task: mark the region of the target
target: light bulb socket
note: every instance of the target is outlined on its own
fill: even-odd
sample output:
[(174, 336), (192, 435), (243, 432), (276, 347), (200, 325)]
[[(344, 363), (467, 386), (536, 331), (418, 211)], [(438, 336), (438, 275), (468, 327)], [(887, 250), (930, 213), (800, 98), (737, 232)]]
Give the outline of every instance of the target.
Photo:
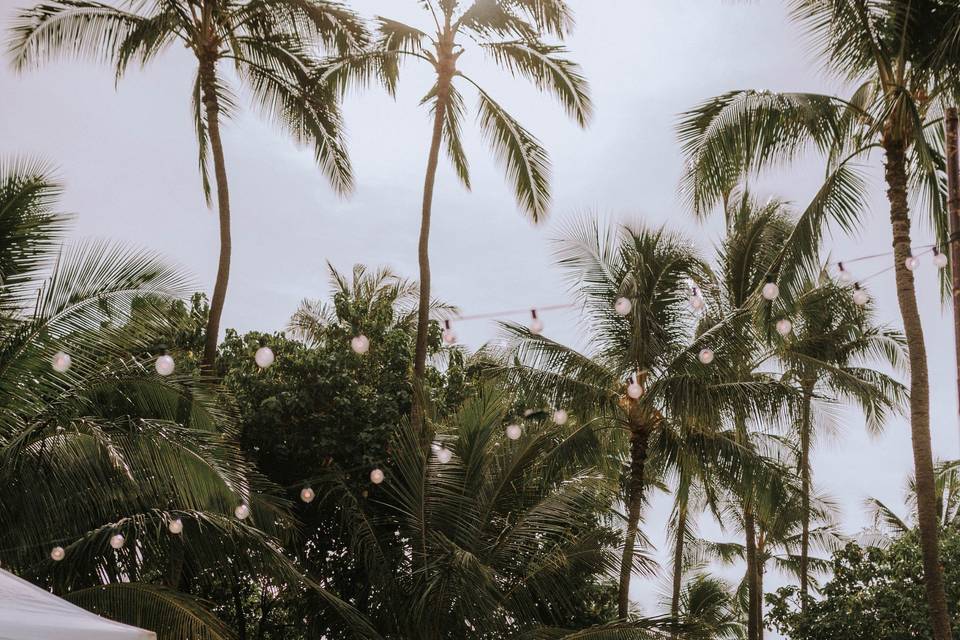
[(444, 327), (446, 330), (450, 330), (451, 328), (451, 322), (448, 318), (447, 320), (444, 320)]
[(536, 309), (531, 309), (531, 315), (532, 319), (536, 320), (538, 317)]

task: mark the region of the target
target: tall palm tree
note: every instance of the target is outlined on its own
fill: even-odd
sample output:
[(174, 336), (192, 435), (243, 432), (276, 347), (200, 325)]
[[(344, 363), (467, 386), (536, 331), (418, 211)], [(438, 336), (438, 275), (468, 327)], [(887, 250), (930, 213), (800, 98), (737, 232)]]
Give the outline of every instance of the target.
[[(518, 326), (507, 327), (517, 344), (520, 375), (562, 407), (566, 404), (582, 415), (599, 415), (626, 434), (629, 465), (625, 482), (626, 528), (620, 570), (619, 615), (624, 618), (629, 614), (629, 590), (635, 545), (647, 484), (664, 469), (675, 468), (682, 455), (700, 455), (732, 473), (743, 459), (737, 444), (715, 438), (712, 425), (734, 405), (750, 416), (770, 398), (776, 385), (769, 380), (728, 381), (728, 355), (739, 347), (740, 334), (728, 329), (728, 319), (695, 336), (696, 315), (690, 306), (691, 286), (712, 287), (714, 275), (683, 239), (666, 231), (615, 225), (605, 226), (595, 219), (586, 219), (570, 228), (557, 242), (558, 263), (567, 272), (572, 291), (586, 312), (591, 350), (585, 354)], [(717, 360), (708, 366), (697, 360), (701, 350), (709, 346)], [(630, 302), (629, 307), (616, 304), (621, 297)]]
[(315, 81), (316, 67), (309, 51), (316, 40), (341, 54), (366, 45), (366, 33), (361, 21), (340, 3), (324, 0), (121, 0), (113, 5), (89, 0), (52, 0), (21, 11), (11, 30), (8, 47), (15, 69), (23, 71), (58, 57), (76, 57), (114, 65), (118, 80), (132, 63), (145, 65), (178, 41), (196, 57), (197, 73), (192, 96), (192, 109), (199, 149), (199, 164), (205, 196), (210, 202), (210, 186), (207, 169), (211, 153), (216, 183), (220, 238), (218, 268), (211, 303), (202, 363), (209, 370), (213, 367), (229, 276), (232, 250), (230, 201), (220, 121), (236, 110), (236, 99), (220, 63), (232, 64), (236, 75), (267, 117), (283, 126), (299, 142), (313, 145), (317, 161), (336, 191), (346, 194), (352, 187), (352, 174), (344, 143), (339, 107), (332, 89)]
[(659, 625), (651, 620), (609, 624), (578, 633), (559, 624), (581, 604), (574, 596), (581, 575), (604, 576), (617, 562), (607, 543), (606, 527), (598, 526), (597, 515), (606, 511), (613, 497), (606, 479), (586, 465), (564, 462), (570, 434), (558, 425), (527, 423), (525, 434), (517, 441), (508, 440), (503, 431), (511, 410), (510, 393), (496, 382), (481, 389), (435, 434), (450, 459), (420, 445), (420, 433), (406, 425), (397, 431), (383, 483), (366, 497), (350, 487), (347, 471), (332, 467), (319, 486), (318, 497), (333, 499), (341, 506), (342, 522), (359, 566), (371, 586), (371, 601), (357, 630), (361, 637), (375, 639), (470, 637), (535, 638), (649, 638)]
[[(949, 640), (951, 629), (938, 558), (933, 466), (930, 436), (927, 360), (912, 271), (906, 266), (911, 254), (910, 194), (922, 204), (942, 243), (947, 241), (943, 182), (939, 114), (943, 102), (957, 95), (957, 76), (942, 56), (954, 43), (958, 4), (936, 0), (898, 0), (880, 3), (869, 0), (792, 0), (794, 19), (806, 30), (829, 70), (857, 87), (847, 100), (829, 95), (735, 91), (710, 100), (684, 116), (679, 129), (690, 167), (683, 187), (701, 214), (723, 197), (731, 174), (752, 174), (769, 165), (789, 161), (812, 146), (828, 156), (830, 165), (821, 195), (836, 202), (856, 203), (862, 190), (852, 163), (867, 157), (873, 149), (883, 149), (897, 294), (909, 350), (911, 434), (919, 498), (919, 515), (925, 582), (935, 640)], [(831, 217), (847, 229), (859, 221), (859, 207), (825, 207), (808, 222), (812, 237)]]
[[(433, 122), (424, 183), (418, 251), (420, 294), (414, 376), (416, 382), (423, 382), (426, 364), (431, 283), (429, 240), (434, 190), (440, 150), (444, 145), (462, 185), (470, 189), (469, 165), (462, 146), (461, 127), (467, 110), (457, 84), (468, 83), (478, 94), (478, 121), (495, 155), (502, 162), (520, 208), (536, 223), (547, 215), (550, 200), (548, 155), (536, 138), (500, 105), (476, 80), (464, 74), (457, 62), (474, 43), (506, 74), (526, 78), (542, 90), (555, 95), (567, 113), (582, 127), (587, 125), (592, 109), (587, 84), (577, 65), (564, 57), (564, 47), (544, 41), (550, 36), (562, 41), (574, 24), (567, 0), (474, 0), (464, 3), (454, 0), (427, 0), (419, 2), (433, 22), (432, 34), (384, 16), (377, 18), (378, 39), (369, 51), (330, 61), (326, 77), (346, 88), (355, 83), (364, 83), (377, 76), (392, 95), (396, 85), (400, 62), (407, 58), (429, 63), (436, 80), (421, 102), (430, 106)], [(420, 421), (419, 403), (415, 395), (414, 425)]]
[(784, 378), (796, 384), (802, 393), (795, 423), (799, 445), (798, 467), (801, 480), (801, 509), (802, 529), (799, 567), (801, 602), (804, 607), (808, 589), (808, 570), (811, 479), (810, 456), (818, 425), (818, 405), (851, 399), (865, 411), (867, 429), (875, 433), (882, 429), (887, 414), (907, 404), (906, 389), (893, 378), (867, 365), (876, 362), (898, 369), (905, 368), (904, 340), (901, 334), (879, 325), (874, 320), (872, 306), (862, 307), (854, 302), (846, 289), (823, 277), (819, 282), (806, 285), (787, 310), (793, 331), (781, 341), (778, 357), (785, 369)]
[[(178, 329), (166, 312), (169, 302), (190, 292), (190, 281), (151, 253), (98, 243), (61, 247), (67, 218), (54, 210), (60, 189), (44, 166), (24, 161), (0, 162), (0, 310), (0, 521), (0, 564), (100, 614), (162, 631), (163, 639), (231, 638), (230, 631), (192, 597), (174, 590), (180, 581), (164, 579), (187, 563), (194, 573), (222, 564), (225, 556), (243, 562), (239, 548), (258, 549), (274, 562), (272, 531), (289, 520), (282, 505), (259, 493), (264, 486), (244, 460), (233, 437), (232, 415), (222, 408), (224, 399), (208, 381), (175, 375), (162, 379), (154, 370), (157, 337)], [(250, 519), (241, 522), (233, 514), (240, 503), (250, 506)], [(108, 543), (118, 534), (125, 538), (119, 549)], [(179, 534), (168, 531), (172, 522), (180, 526)]]

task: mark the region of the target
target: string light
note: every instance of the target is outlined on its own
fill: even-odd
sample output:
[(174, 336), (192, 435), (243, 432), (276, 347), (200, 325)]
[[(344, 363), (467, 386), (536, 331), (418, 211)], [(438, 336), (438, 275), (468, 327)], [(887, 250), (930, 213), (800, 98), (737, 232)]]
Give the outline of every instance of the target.
[(516, 424), (512, 424), (507, 426), (505, 431), (507, 437), (511, 440), (517, 440), (521, 437), (522, 433), (522, 428)]
[(313, 489), (309, 487), (304, 487), (300, 492), (300, 498), (302, 502), (309, 504), (315, 499), (316, 495)]
[(452, 452), (442, 445), (436, 452), (437, 460), (442, 464), (446, 464), (450, 462), (452, 458)]
[(916, 257), (911, 255), (904, 260), (904, 267), (910, 271), (914, 271), (919, 264), (919, 259)]
[(839, 271), (838, 277), (841, 283), (848, 284), (852, 282), (852, 275), (844, 266), (844, 262), (838, 262), (837, 264)]
[(456, 343), (457, 339), (456, 335), (453, 331), (451, 327), (451, 321), (448, 319), (444, 321), (444, 329), (442, 333), (442, 338), (445, 343), (449, 345)]
[(71, 356), (62, 351), (58, 351), (53, 357), (51, 361), (52, 368), (59, 373), (64, 373), (71, 367), (72, 361)]
[(117, 550), (121, 549), (125, 543), (125, 539), (123, 535), (118, 533), (112, 536), (109, 541), (110, 546), (114, 549)]
[(240, 504), (235, 508), (234, 513), (235, 517), (240, 520), (244, 520), (250, 516), (250, 509), (248, 505), (244, 504)]
[(255, 362), (261, 369), (265, 369), (271, 366), (275, 360), (274, 352), (268, 346), (261, 346), (255, 353)]
[(711, 364), (714, 360), (715, 356), (714, 351), (708, 348), (704, 348), (699, 352), (698, 356), (699, 360), (702, 364), (707, 365)]
[(699, 289), (696, 287), (692, 287), (691, 291), (691, 295), (689, 299), (689, 305), (691, 309), (695, 311), (699, 311), (703, 309), (705, 305), (705, 302), (701, 294)]
[(181, 519), (177, 518), (170, 521), (168, 525), (168, 529), (171, 534), (178, 535), (182, 533), (183, 529), (183, 523)]
[(643, 390), (640, 384), (637, 382), (636, 375), (634, 375), (631, 380), (631, 383), (627, 387), (627, 394), (630, 398), (635, 399), (639, 399), (643, 393)]
[(56, 546), (51, 549), (50, 557), (53, 561), (58, 562), (63, 560), (65, 556), (65, 550), (60, 546)]
[(936, 267), (941, 270), (945, 268), (948, 264), (948, 258), (946, 254), (939, 251), (938, 247), (933, 247), (933, 262)]
[(384, 473), (381, 469), (377, 468), (370, 471), (370, 481), (374, 484), (379, 485), (384, 481), (385, 477)]
[(792, 322), (788, 319), (784, 318), (777, 321), (776, 325), (776, 329), (779, 334), (784, 337), (790, 334), (792, 330), (793, 326)]
[(531, 323), (529, 327), (530, 332), (534, 335), (539, 335), (543, 332), (544, 328), (544, 324), (542, 320), (538, 317), (536, 309), (532, 309), (531, 312), (532, 319)]
[(859, 282), (854, 285), (853, 299), (854, 303), (860, 306), (865, 306), (869, 301), (869, 296), (865, 290), (860, 287)]
[(157, 358), (155, 365), (155, 369), (158, 374), (165, 377), (171, 375), (175, 369), (175, 364), (174, 360), (171, 356), (164, 354)]
[(761, 293), (763, 298), (768, 301), (772, 301), (776, 300), (779, 296), (780, 292), (778, 285), (774, 282), (770, 281), (765, 284), (762, 289)]
[(369, 350), (370, 342), (366, 335), (361, 334), (351, 338), (351, 347), (354, 352), (361, 355), (366, 354)]
[(557, 409), (553, 415), (553, 420), (555, 424), (562, 426), (566, 424), (569, 418), (568, 412), (563, 409)]
[(620, 297), (615, 301), (614, 308), (616, 313), (622, 316), (626, 316), (631, 312), (633, 307), (632, 303), (628, 298), (624, 297)]

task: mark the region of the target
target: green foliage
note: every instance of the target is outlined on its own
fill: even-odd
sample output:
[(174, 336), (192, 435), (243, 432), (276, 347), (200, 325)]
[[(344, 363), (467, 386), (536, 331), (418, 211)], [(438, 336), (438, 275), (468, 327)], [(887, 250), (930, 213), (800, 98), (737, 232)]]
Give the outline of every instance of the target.
[[(832, 565), (833, 578), (821, 589), (822, 598), (808, 600), (805, 610), (800, 611), (796, 587), (781, 588), (776, 594), (766, 596), (770, 605), (769, 618), (776, 629), (793, 640), (897, 640), (933, 638), (924, 586), (921, 552), (916, 532), (910, 532), (886, 547), (864, 547), (851, 542), (833, 556)], [(948, 605), (955, 612), (960, 595), (960, 535), (954, 527), (941, 530), (940, 558), (944, 569)]]

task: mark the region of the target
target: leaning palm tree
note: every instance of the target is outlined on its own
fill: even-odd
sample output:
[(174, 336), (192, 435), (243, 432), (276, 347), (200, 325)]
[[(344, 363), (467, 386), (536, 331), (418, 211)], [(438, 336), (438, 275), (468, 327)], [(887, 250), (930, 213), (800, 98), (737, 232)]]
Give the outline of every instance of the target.
[[(544, 41), (549, 35), (561, 41), (571, 30), (574, 21), (566, 0), (476, 0), (466, 3), (450, 0), (420, 2), (432, 19), (433, 34), (385, 17), (377, 17), (379, 37), (370, 50), (331, 61), (324, 78), (346, 87), (378, 77), (391, 94), (395, 89), (400, 62), (406, 58), (429, 63), (436, 80), (421, 102), (430, 105), (433, 121), (424, 185), (418, 253), (420, 293), (414, 375), (416, 381), (422, 383), (426, 365), (431, 282), (429, 242), (433, 197), (440, 150), (444, 146), (464, 187), (470, 188), (469, 165), (462, 146), (461, 129), (466, 110), (458, 84), (469, 84), (478, 94), (479, 123), (497, 157), (502, 161), (520, 207), (535, 223), (545, 219), (549, 205), (549, 157), (536, 138), (502, 107), (480, 84), (457, 67), (459, 59), (474, 43), (506, 74), (523, 77), (557, 97), (566, 111), (581, 127), (587, 124), (592, 110), (586, 82), (576, 64), (563, 57), (564, 47)], [(420, 413), (415, 395), (414, 424), (418, 424)]]
[[(85, 607), (114, 618), (163, 631), (162, 639), (229, 638), (231, 632), (191, 596), (176, 591), (184, 564), (199, 572), (222, 564), (226, 556), (242, 563), (241, 548), (261, 550), (270, 563), (279, 562), (271, 535), (288, 519), (284, 506), (258, 492), (264, 486), (241, 455), (222, 396), (209, 382), (175, 374), (164, 378), (154, 370), (159, 355), (156, 339), (177, 329), (166, 312), (170, 302), (190, 292), (190, 281), (151, 253), (96, 242), (62, 248), (66, 217), (53, 210), (60, 190), (45, 167), (27, 162), (0, 162), (0, 318), (0, 522), (0, 564)], [(250, 512), (247, 520), (236, 519), (234, 510), (241, 505)], [(289, 578), (297, 573), (285, 563), (280, 563)]]
[(124, 75), (131, 63), (147, 64), (177, 41), (195, 56), (198, 70), (192, 94), (192, 109), (199, 149), (199, 165), (205, 197), (210, 201), (210, 186), (207, 168), (211, 154), (217, 190), (220, 237), (218, 269), (209, 312), (203, 363), (208, 370), (213, 367), (229, 276), (232, 250), (231, 210), (224, 151), (221, 136), (221, 121), (236, 110), (236, 100), (220, 63), (233, 65), (237, 78), (252, 92), (255, 103), (272, 120), (282, 125), (298, 142), (312, 144), (320, 166), (337, 192), (346, 193), (352, 188), (352, 174), (345, 148), (338, 105), (333, 90), (312, 80), (316, 73), (310, 50), (316, 40), (341, 54), (367, 44), (363, 23), (340, 3), (327, 0), (120, 0), (116, 5), (87, 0), (52, 0), (21, 11), (11, 30), (8, 48), (17, 71), (33, 68), (56, 57), (74, 57), (113, 64), (118, 79)]
[(929, 419), (929, 381), (923, 332), (910, 265), (911, 249), (910, 195), (919, 203), (944, 244), (947, 240), (938, 120), (943, 100), (951, 100), (957, 93), (957, 79), (952, 60), (942, 54), (956, 43), (957, 3), (934, 0), (896, 0), (884, 3), (867, 0), (793, 0), (793, 18), (806, 30), (831, 72), (858, 85), (849, 98), (810, 94), (734, 91), (710, 100), (684, 116), (679, 129), (689, 167), (683, 186), (698, 212), (705, 213), (726, 194), (731, 175), (753, 174), (770, 165), (793, 159), (812, 146), (828, 157), (830, 165), (819, 199), (848, 205), (822, 208), (806, 221), (807, 240), (817, 238), (830, 217), (847, 229), (859, 221), (862, 188), (853, 164), (877, 149), (883, 149), (893, 242), (893, 261), (897, 294), (909, 350), (911, 431), (919, 501), (919, 521), (926, 588), (935, 640), (948, 640), (952, 635), (938, 558), (933, 465)]
[(808, 572), (811, 478), (810, 457), (812, 447), (823, 418), (822, 409), (839, 400), (853, 401), (865, 411), (867, 429), (877, 434), (889, 413), (905, 405), (907, 400), (905, 388), (893, 378), (870, 366), (877, 362), (898, 370), (906, 367), (902, 334), (877, 324), (871, 306), (862, 307), (854, 302), (846, 289), (823, 277), (818, 282), (806, 284), (786, 310), (792, 330), (782, 341), (777, 356), (785, 369), (783, 377), (800, 387), (801, 398), (795, 423), (799, 445), (798, 465), (801, 482), (801, 510), (802, 528), (799, 569), (801, 601), (803, 607), (808, 593)]
[[(743, 463), (742, 448), (727, 439), (717, 439), (713, 427), (736, 406), (747, 415), (761, 414), (759, 407), (769, 405), (778, 385), (771, 379), (730, 380), (729, 355), (741, 347), (742, 334), (730, 328), (740, 313), (717, 321), (716, 325), (695, 336), (696, 316), (690, 305), (693, 285), (711, 288), (715, 276), (683, 239), (665, 231), (615, 225), (605, 226), (595, 219), (587, 219), (573, 226), (558, 242), (557, 256), (585, 313), (589, 329), (590, 353), (583, 353), (518, 326), (506, 327), (517, 344), (517, 376), (552, 399), (557, 406), (568, 406), (581, 415), (597, 415), (608, 422), (612, 433), (625, 432), (628, 467), (625, 482), (626, 529), (620, 569), (619, 614), (623, 619), (629, 614), (629, 590), (635, 545), (646, 489), (651, 480), (682, 463), (682, 456), (699, 455), (731, 474)], [(699, 293), (691, 299), (702, 302)]]
[(557, 424), (527, 422), (525, 433), (515, 441), (503, 435), (512, 405), (507, 388), (495, 382), (483, 387), (449, 422), (438, 426), (434, 448), (421, 446), (420, 432), (403, 424), (396, 434), (382, 484), (367, 495), (352, 487), (347, 471), (332, 467), (319, 484), (318, 496), (335, 501), (341, 507), (342, 521), (360, 572), (371, 587), (359, 637), (381, 640), (406, 638), (423, 640), (449, 637), (651, 639), (660, 627), (669, 628), (668, 621), (644, 620), (615, 623), (580, 631), (565, 628), (570, 613), (582, 605), (574, 595), (583, 579), (601, 579), (616, 566), (616, 557), (607, 544), (610, 534), (600, 514), (606, 513), (613, 495), (606, 477), (579, 463), (562, 463), (571, 444), (569, 432)]

